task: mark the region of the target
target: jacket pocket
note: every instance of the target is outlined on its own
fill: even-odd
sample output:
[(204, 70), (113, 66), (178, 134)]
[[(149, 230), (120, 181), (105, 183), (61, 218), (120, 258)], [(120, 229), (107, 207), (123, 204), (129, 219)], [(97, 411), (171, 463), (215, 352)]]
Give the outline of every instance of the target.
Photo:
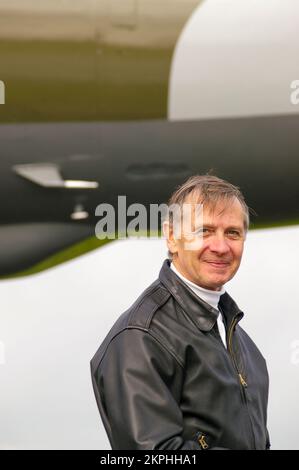
[(214, 438), (206, 433), (201, 431), (197, 431), (194, 436), (194, 440), (196, 441), (199, 446), (200, 450), (229, 450), (228, 448), (220, 447), (217, 444)]

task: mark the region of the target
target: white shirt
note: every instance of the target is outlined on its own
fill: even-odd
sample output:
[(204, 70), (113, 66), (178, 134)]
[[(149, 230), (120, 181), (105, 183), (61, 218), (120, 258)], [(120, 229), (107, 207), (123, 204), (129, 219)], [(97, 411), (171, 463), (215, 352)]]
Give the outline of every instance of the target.
[(189, 280), (180, 273), (171, 261), (170, 267), (175, 273), (179, 277), (190, 287), (195, 294), (220, 312), (219, 313), (217, 320), (218, 329), (222, 340), (226, 348), (227, 347), (226, 338), (226, 331), (221, 312), (219, 310), (218, 305), (220, 298), (225, 292), (224, 286), (221, 290), (217, 291), (206, 289), (196, 284)]

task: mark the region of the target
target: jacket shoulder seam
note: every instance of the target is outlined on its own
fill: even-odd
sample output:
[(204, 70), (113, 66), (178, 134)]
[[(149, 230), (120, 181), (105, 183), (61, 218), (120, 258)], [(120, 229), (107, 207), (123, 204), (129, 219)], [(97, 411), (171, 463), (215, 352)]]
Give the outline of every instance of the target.
[(116, 337), (123, 332), (127, 330), (139, 330), (144, 332), (150, 335), (153, 339), (174, 358), (179, 365), (179, 366), (183, 368), (184, 367), (179, 357), (165, 345), (162, 338), (160, 338), (158, 334), (148, 330), (148, 329), (143, 327), (137, 326), (126, 326), (115, 334), (110, 340), (105, 349), (105, 350), (102, 355), (99, 363), (97, 364), (97, 368), (99, 367), (105, 356), (107, 352), (109, 346)]
[[(139, 303), (135, 307), (130, 314), (128, 321), (127, 327), (149, 328), (152, 318), (153, 314), (166, 302), (171, 295), (168, 290), (164, 288), (160, 283), (154, 289), (141, 299)], [(138, 313), (140, 306), (142, 309), (142, 304), (149, 301), (149, 305), (146, 306), (144, 322), (145, 322), (144, 326), (142, 325), (138, 325), (136, 315)]]

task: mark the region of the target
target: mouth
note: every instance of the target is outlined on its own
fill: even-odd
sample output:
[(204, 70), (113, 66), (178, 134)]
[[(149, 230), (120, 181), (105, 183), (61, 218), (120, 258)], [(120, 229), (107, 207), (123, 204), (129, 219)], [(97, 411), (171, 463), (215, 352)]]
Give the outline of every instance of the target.
[(228, 262), (222, 262), (210, 261), (206, 261), (206, 263), (207, 263), (214, 267), (219, 268), (224, 268), (229, 266), (231, 264)]

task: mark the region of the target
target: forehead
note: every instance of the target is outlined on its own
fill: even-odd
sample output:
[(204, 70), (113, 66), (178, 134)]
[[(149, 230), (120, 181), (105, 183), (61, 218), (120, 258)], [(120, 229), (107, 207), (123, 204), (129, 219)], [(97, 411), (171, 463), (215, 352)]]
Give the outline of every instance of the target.
[(218, 224), (240, 226), (244, 227), (244, 223), (245, 217), (244, 210), (240, 202), (237, 198), (232, 199), (228, 201), (220, 201), (213, 205), (208, 203), (203, 203), (200, 199), (190, 196), (186, 199), (186, 203), (191, 204), (193, 216), (194, 214), (195, 216), (196, 204), (199, 212), (202, 216), (202, 222), (205, 224), (209, 224), (213, 225)]

